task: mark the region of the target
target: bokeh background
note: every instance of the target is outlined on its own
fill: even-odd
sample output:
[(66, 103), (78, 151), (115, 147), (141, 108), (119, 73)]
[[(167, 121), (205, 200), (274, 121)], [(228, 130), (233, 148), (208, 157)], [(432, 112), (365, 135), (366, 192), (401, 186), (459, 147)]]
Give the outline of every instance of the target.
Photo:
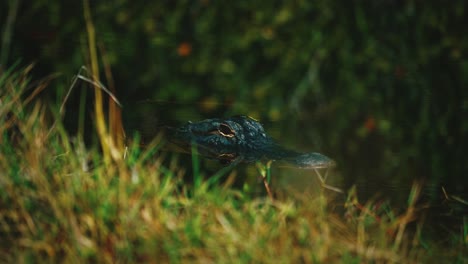
[[(131, 131), (157, 130), (157, 126), (239, 114), (249, 115), (261, 121), (269, 133), (283, 144), (304, 151), (317, 151), (334, 158), (338, 162), (337, 172), (345, 189), (357, 183), (361, 194), (369, 197), (378, 192), (402, 201), (406, 198), (413, 181), (424, 182), (425, 198), (433, 204), (444, 203), (443, 187), (448, 194), (467, 199), (468, 159), (467, 142), (468, 132), (468, 13), (466, 1), (418, 1), (414, 0), (344, 1), (277, 1), (267, 2), (237, 1), (233, 2), (202, 0), (196, 1), (117, 1), (91, 1), (92, 17), (95, 27), (104, 84), (115, 88), (117, 97), (123, 102), (124, 125)], [(82, 1), (31, 1), (9, 0), (0, 2), (0, 18), (2, 29), (1, 67), (6, 70), (13, 65), (25, 65), (35, 62), (33, 79), (39, 79), (54, 73), (61, 74), (42, 95), (53, 103), (60, 102), (81, 66), (88, 65), (86, 28)], [(110, 69), (112, 78), (104, 73)], [(71, 117), (66, 122), (77, 123)]]

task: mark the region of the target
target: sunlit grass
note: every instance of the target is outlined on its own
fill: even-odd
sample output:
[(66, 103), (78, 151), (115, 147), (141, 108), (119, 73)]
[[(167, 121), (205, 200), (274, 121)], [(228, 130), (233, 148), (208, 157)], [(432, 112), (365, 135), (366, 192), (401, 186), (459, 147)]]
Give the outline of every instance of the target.
[(425, 236), (424, 222), (417, 204), (421, 186), (415, 185), (409, 195), (405, 211), (398, 213), (387, 204), (378, 204), (374, 202), (361, 203), (352, 189), (345, 204), (339, 204), (327, 195), (327, 190), (315, 197), (291, 192), (280, 195), (273, 200), (266, 197), (254, 197), (211, 179), (204, 179), (197, 174), (204, 168), (199, 166), (197, 157), (193, 157), (195, 175), (193, 184), (186, 184), (183, 180), (184, 168), (174, 162), (164, 165), (158, 151), (160, 145), (157, 140), (148, 148), (140, 149), (137, 138), (128, 147), (126, 158), (105, 162), (99, 147), (86, 148), (80, 140), (69, 136), (59, 122), (53, 128), (47, 114), (52, 110), (38, 100), (24, 100), (24, 93), (29, 84), (26, 70), (3, 73), (0, 77), (0, 238), (0, 262), (14, 263), (29, 262), (93, 262), (132, 263), (136, 262), (163, 263), (192, 262), (215, 263), (455, 263), (464, 263), (467, 243), (467, 223), (462, 227), (459, 235), (454, 237), (452, 245), (443, 245)]

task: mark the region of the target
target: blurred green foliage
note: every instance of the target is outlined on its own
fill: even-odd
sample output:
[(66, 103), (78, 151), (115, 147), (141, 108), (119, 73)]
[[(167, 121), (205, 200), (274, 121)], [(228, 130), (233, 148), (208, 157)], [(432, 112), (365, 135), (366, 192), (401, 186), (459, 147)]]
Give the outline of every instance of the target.
[[(91, 1), (101, 57), (112, 69), (118, 96), (128, 107), (123, 111), (132, 119), (142, 119), (157, 116), (182, 121), (219, 115), (248, 114), (260, 119), (268, 127), (281, 126), (271, 133), (282, 142), (308, 150), (314, 149), (335, 158), (348, 185), (357, 182), (361, 184), (383, 183), (390, 186), (410, 186), (415, 179), (423, 179), (428, 183), (430, 196), (434, 199), (441, 197), (440, 187), (445, 186), (450, 193), (467, 194), (468, 155), (466, 150), (468, 131), (468, 36), (466, 29), (468, 18), (465, 1), (338, 1), (228, 2), (207, 0), (193, 1), (119, 1)], [(87, 64), (85, 25), (81, 1), (37, 1), (31, 3), (21, 2), (13, 34), (9, 63), (37, 61), (36, 71), (39, 76), (61, 71), (68, 80), (81, 66)], [(177, 106), (166, 111), (156, 104), (149, 108), (138, 103), (148, 98), (165, 102), (175, 102)], [(1, 23), (7, 19), (8, 8), (15, 0), (0, 3)], [(139, 108), (145, 108), (145, 114), (140, 113)], [(68, 89), (67, 82), (61, 88)]]

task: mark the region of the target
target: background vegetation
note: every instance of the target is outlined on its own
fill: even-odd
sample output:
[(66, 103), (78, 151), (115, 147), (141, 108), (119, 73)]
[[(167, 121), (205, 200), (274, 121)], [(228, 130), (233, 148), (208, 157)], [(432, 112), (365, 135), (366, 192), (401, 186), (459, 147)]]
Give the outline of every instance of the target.
[[(468, 37), (466, 33), (467, 13), (465, 1), (451, 1), (447, 3), (385, 0), (372, 2), (300, 1), (281, 3), (223, 3), (215, 1), (158, 1), (150, 3), (120, 0), (115, 2), (91, 1), (91, 15), (94, 25), (101, 78), (123, 103), (124, 126), (129, 130), (157, 130), (157, 124), (177, 123), (211, 117), (245, 113), (261, 120), (270, 133), (284, 144), (306, 151), (316, 150), (334, 158), (339, 165), (336, 178), (340, 176), (344, 190), (356, 183), (359, 196), (369, 198), (380, 192), (394, 206), (406, 208), (408, 194), (414, 181), (422, 182), (422, 203), (431, 206), (429, 223), (437, 223), (450, 232), (462, 232), (466, 247), (467, 195), (468, 154), (465, 150), (468, 132), (468, 74)], [(62, 102), (73, 77), (84, 64), (93, 72), (90, 65), (94, 59), (89, 50), (89, 36), (82, 2), (37, 1), (33, 3), (11, 0), (0, 3), (0, 18), (3, 24), (1, 54), (2, 84), (5, 88), (7, 73), (17, 64), (15, 72), (35, 61), (35, 66), (24, 75), (24, 79), (49, 80), (44, 76), (54, 77), (51, 87), (40, 94), (40, 99), (53, 105)], [(79, 122), (76, 108), (87, 89), (75, 89), (70, 101), (65, 125), (75, 130)], [(19, 159), (2, 163), (6, 171), (22, 167)], [(8, 204), (19, 195), (8, 193), (2, 204)], [(6, 156), (18, 146), (2, 147), (2, 155)], [(36, 190), (25, 197), (44, 196)], [(11, 98), (2, 97), (0, 103), (10, 102)], [(84, 208), (97, 210), (92, 203)], [(24, 81), (21, 85), (37, 85)], [(23, 188), (30, 184), (21, 182)]]

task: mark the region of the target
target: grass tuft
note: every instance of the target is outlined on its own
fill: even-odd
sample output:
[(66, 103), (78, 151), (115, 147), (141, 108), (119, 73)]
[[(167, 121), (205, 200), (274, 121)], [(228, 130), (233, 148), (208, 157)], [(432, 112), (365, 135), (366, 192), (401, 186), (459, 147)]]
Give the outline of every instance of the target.
[[(215, 181), (199, 177), (202, 169), (197, 167), (196, 184), (190, 186), (183, 183), (183, 168), (171, 165), (165, 166), (159, 154), (160, 142), (155, 140), (147, 149), (141, 149), (136, 138), (128, 148), (125, 159), (106, 163), (99, 147), (86, 148), (80, 140), (69, 137), (59, 121), (53, 127), (46, 115), (50, 110), (38, 100), (29, 99), (25, 102), (25, 91), (29, 86), (28, 69), (6, 71), (0, 77), (0, 231), (0, 262), (16, 263), (27, 262), (118, 262), (131, 263), (138, 262), (161, 263), (195, 262), (212, 263), (396, 263), (461, 263), (465, 262), (467, 223), (461, 228), (461, 232), (451, 247), (445, 247), (421, 235), (425, 229), (417, 203), (421, 186), (416, 184), (410, 194), (406, 210), (398, 214), (386, 203), (367, 202), (362, 206), (353, 190), (348, 193), (347, 203), (339, 204), (324, 193), (316, 197), (295, 193), (286, 193), (273, 200), (263, 197), (255, 198)], [(198, 160), (194, 156), (194, 166), (198, 166)], [(408, 228), (415, 223), (418, 228)], [(31, 89), (44, 89), (39, 86)]]

